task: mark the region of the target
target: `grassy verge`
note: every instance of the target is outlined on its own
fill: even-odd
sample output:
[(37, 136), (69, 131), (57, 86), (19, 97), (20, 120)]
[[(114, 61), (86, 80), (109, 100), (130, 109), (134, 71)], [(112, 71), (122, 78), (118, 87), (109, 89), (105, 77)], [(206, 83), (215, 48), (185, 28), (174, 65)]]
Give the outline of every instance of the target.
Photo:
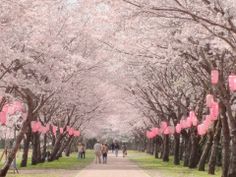
[[(182, 164), (177, 166), (173, 164), (173, 157), (170, 157), (170, 162), (164, 162), (160, 159), (156, 159), (152, 156), (145, 153), (138, 152), (134, 151), (130, 151), (132, 152), (129, 152), (129, 158), (136, 163), (142, 168), (146, 170), (151, 176), (152, 177), (164, 176), (167, 177), (213, 177), (213, 175), (208, 175), (207, 172), (201, 172), (196, 169), (190, 169), (186, 167), (183, 167)], [(221, 175), (220, 176), (221, 173), (220, 168), (217, 168), (215, 177), (220, 177)]]
[[(29, 157), (28, 166), (23, 168), (19, 168), (19, 165), (21, 160), (21, 154), (17, 155), (17, 166), (19, 169), (20, 173), (21, 174), (13, 174), (12, 170), (9, 170), (7, 177), (60, 177), (67, 174), (68, 177), (74, 177), (77, 172), (78, 174), (78, 170), (79, 170), (85, 167), (89, 164), (94, 160), (94, 155), (92, 151), (91, 150), (87, 150), (86, 155), (86, 159), (77, 159), (77, 153), (74, 153), (69, 156), (71, 157), (62, 157), (58, 160), (52, 162), (48, 162), (42, 163), (35, 165), (31, 165), (31, 160)], [(3, 162), (1, 162), (0, 167), (1, 167)]]

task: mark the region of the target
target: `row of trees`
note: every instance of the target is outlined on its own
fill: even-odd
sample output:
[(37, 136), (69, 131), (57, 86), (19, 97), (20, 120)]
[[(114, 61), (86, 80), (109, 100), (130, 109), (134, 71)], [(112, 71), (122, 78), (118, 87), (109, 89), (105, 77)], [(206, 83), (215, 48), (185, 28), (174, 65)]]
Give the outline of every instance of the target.
[[(78, 6), (72, 7), (69, 1), (53, 0), (52, 1), (16, 0), (12, 1), (0, 1), (0, 7), (1, 13), (0, 17), (1, 39), (0, 46), (1, 50), (0, 63), (0, 94), (2, 97), (0, 105), (0, 111), (6, 105), (16, 100), (21, 102), (26, 106), (25, 116), (18, 129), (16, 138), (8, 153), (6, 161), (0, 172), (0, 176), (6, 176), (8, 170), (20, 146), (23, 145), (23, 152), (21, 164), (22, 167), (27, 166), (27, 161), (30, 147), (32, 147), (32, 158), (31, 163), (34, 165), (45, 161), (47, 151), (51, 151), (48, 161), (52, 161), (59, 158), (64, 150), (69, 156), (71, 144), (79, 139), (67, 133), (67, 126), (72, 127), (82, 133), (88, 125), (102, 109), (102, 97), (94, 92), (96, 82), (93, 82), (92, 74), (96, 73), (96, 68), (100, 65), (95, 59), (98, 46), (93, 41), (91, 37), (84, 30), (86, 22), (81, 20), (83, 17), (77, 10)], [(51, 124), (58, 127), (58, 131), (55, 135), (51, 126), (49, 133), (45, 134), (37, 132), (32, 132), (31, 125), (31, 121), (40, 121), (42, 125)], [(7, 127), (1, 126), (0, 129), (7, 131), (2, 136), (6, 133), (13, 133), (15, 125), (21, 115), (17, 116), (8, 116)], [(63, 133), (59, 133), (59, 128), (63, 128)]]
[[(135, 120), (131, 125), (133, 134), (136, 138), (137, 144), (140, 149), (153, 153), (158, 157), (160, 152), (164, 161), (168, 161), (170, 153), (174, 155), (174, 164), (180, 164), (180, 160), (184, 160), (184, 166), (191, 168), (199, 168), (199, 170), (205, 170), (205, 166), (208, 162), (208, 173), (214, 174), (216, 165), (222, 165), (222, 177), (236, 177), (236, 132), (235, 93), (230, 91), (228, 84), (228, 75), (236, 73), (235, 45), (236, 29), (236, 25), (235, 2), (228, 0), (222, 2), (218, 0), (173, 0), (161, 1), (157, 0), (143, 1), (122, 0), (127, 6), (126, 10), (131, 14), (127, 14), (126, 23), (126, 27), (122, 32), (123, 36), (128, 36), (133, 33), (132, 38), (115, 39), (110, 45), (115, 50), (123, 54), (123, 56), (130, 59), (128, 63), (133, 75), (133, 81), (127, 89), (131, 95), (135, 97), (137, 101), (135, 105), (140, 111), (144, 117), (139, 121)], [(174, 127), (184, 117), (188, 117), (189, 111), (195, 111), (199, 122), (203, 121), (209, 112), (207, 108), (205, 98), (207, 94), (213, 94), (220, 107), (220, 114), (217, 120), (205, 136), (198, 136), (196, 127), (192, 127), (188, 129), (182, 130), (180, 134), (175, 133), (173, 138), (168, 135), (164, 135), (151, 140), (146, 139), (146, 130), (160, 126), (161, 121), (169, 122)], [(219, 70), (220, 75), (218, 84), (212, 85), (210, 81), (212, 69)], [(134, 44), (130, 48), (126, 45), (121, 46), (126, 42)]]

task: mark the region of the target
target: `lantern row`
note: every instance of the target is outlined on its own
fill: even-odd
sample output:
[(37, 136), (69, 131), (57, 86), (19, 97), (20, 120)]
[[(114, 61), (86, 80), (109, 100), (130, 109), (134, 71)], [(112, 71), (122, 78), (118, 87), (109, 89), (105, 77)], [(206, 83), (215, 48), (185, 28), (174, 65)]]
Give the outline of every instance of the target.
[[(166, 135), (170, 135), (175, 133), (180, 134), (182, 130), (187, 129), (193, 127), (197, 127), (197, 131), (198, 135), (202, 136), (206, 134), (213, 124), (217, 119), (219, 114), (219, 103), (215, 102), (214, 100), (214, 96), (210, 94), (209, 93), (206, 97), (206, 104), (209, 109), (209, 115), (205, 115), (205, 119), (200, 125), (194, 111), (190, 111), (189, 115), (190, 116), (185, 119), (181, 119), (179, 123), (177, 123), (175, 127), (171, 126), (168, 126), (168, 123), (164, 121), (161, 122), (159, 128), (157, 127), (151, 129), (151, 131), (147, 131), (146, 133), (146, 137), (150, 139), (154, 138), (157, 136)], [(236, 75), (232, 74), (228, 77), (228, 82), (230, 91), (236, 91)], [(219, 71), (217, 70), (212, 70), (211, 73), (211, 81), (212, 85), (216, 85), (219, 81)]]
[(64, 128), (58, 128), (57, 126), (49, 124), (46, 124), (46, 126), (43, 126), (40, 121), (32, 121), (31, 124), (31, 128), (33, 133), (39, 132), (37, 133), (47, 134), (45, 133), (49, 132), (51, 126), (52, 127), (52, 131), (55, 137), (57, 132), (59, 129), (60, 134), (63, 134), (65, 132), (69, 134), (69, 136), (74, 136), (79, 137), (80, 135), (80, 131), (78, 131), (71, 127), (67, 126), (65, 131), (64, 132)]

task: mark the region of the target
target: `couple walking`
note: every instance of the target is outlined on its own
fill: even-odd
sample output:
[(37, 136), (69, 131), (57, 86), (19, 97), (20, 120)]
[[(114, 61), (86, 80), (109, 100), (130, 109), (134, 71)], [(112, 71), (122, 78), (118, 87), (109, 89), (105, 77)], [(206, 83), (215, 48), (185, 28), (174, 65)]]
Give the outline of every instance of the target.
[(103, 163), (105, 164), (107, 163), (108, 149), (108, 145), (106, 144), (101, 144), (98, 140), (97, 143), (94, 145), (94, 149), (96, 157), (96, 163), (101, 163), (101, 157), (102, 155)]

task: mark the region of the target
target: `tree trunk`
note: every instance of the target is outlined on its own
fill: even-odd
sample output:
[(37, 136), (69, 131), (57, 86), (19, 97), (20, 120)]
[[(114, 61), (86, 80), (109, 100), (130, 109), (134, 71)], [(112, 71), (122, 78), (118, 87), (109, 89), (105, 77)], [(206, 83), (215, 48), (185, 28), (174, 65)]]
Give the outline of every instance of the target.
[(21, 167), (25, 167), (27, 166), (28, 156), (29, 149), (31, 137), (31, 132), (29, 127), (28, 126), (28, 131), (30, 131), (25, 134), (26, 136), (24, 140), (23, 152), (22, 157), (21, 163), (20, 165)]
[(49, 158), (49, 162), (50, 161), (56, 160), (56, 156), (61, 146), (61, 140), (63, 139), (63, 135), (59, 134), (57, 139), (56, 139), (55, 143), (53, 147), (53, 149)]
[(33, 133), (32, 138), (32, 155), (31, 164), (34, 165), (38, 164), (40, 162), (41, 158), (39, 160), (39, 145), (40, 141), (39, 139), (40, 135), (37, 133)]
[(164, 162), (168, 162), (169, 160), (169, 135), (164, 135), (164, 140), (163, 145), (164, 143), (163, 152), (163, 160)]
[(184, 139), (182, 138), (180, 146), (180, 160), (183, 160), (184, 146)]
[(62, 153), (67, 146), (69, 146), (70, 142), (74, 141), (73, 140), (72, 136), (67, 139), (69, 140), (67, 140), (63, 143), (62, 144), (58, 152), (55, 157), (55, 159), (59, 159), (57, 158), (61, 157)]
[(192, 132), (191, 135), (191, 149), (189, 159), (189, 165), (188, 163), (189, 168), (196, 168), (200, 157), (199, 150), (199, 142), (200, 138), (199, 136), (194, 133), (196, 132)]
[(41, 156), (41, 162), (45, 162), (47, 150), (47, 136), (48, 135), (44, 134), (43, 144), (43, 148)]
[(191, 147), (191, 142), (189, 136), (189, 135), (188, 133), (185, 137), (184, 154), (185, 154), (184, 159), (184, 166), (187, 167), (189, 163), (189, 161), (190, 151), (189, 151)]
[(230, 154), (230, 132), (228, 122), (228, 118), (226, 114), (226, 109), (225, 105), (222, 104), (221, 107), (221, 111), (222, 115), (221, 119), (222, 127), (223, 136), (222, 141), (222, 177), (227, 177), (228, 174)]
[(65, 156), (69, 157), (70, 156), (71, 148), (73, 141), (72, 139), (66, 149)]
[(179, 155), (180, 147), (180, 135), (175, 133), (174, 136), (174, 163), (175, 165), (179, 165), (180, 163), (180, 153)]
[(203, 151), (199, 162), (198, 170), (201, 171), (205, 171), (205, 166), (207, 158), (209, 155), (212, 144), (213, 138), (213, 132), (211, 131), (209, 132), (208, 133), (208, 138)]
[(213, 144), (211, 149), (211, 153), (209, 162), (209, 166), (208, 173), (211, 174), (215, 174), (216, 158), (217, 158), (218, 148), (219, 143), (220, 139), (221, 129), (221, 122), (219, 121), (218, 120), (214, 135), (213, 140)]
[(21, 142), (22, 141), (27, 130), (27, 128), (30, 124), (30, 120), (31, 114), (29, 113), (25, 122), (24, 121), (21, 129), (16, 138), (16, 140), (11, 151), (10, 150), (10, 154), (7, 157), (6, 162), (2, 168), (1, 167), (0, 173), (0, 177), (5, 177), (14, 159)]

